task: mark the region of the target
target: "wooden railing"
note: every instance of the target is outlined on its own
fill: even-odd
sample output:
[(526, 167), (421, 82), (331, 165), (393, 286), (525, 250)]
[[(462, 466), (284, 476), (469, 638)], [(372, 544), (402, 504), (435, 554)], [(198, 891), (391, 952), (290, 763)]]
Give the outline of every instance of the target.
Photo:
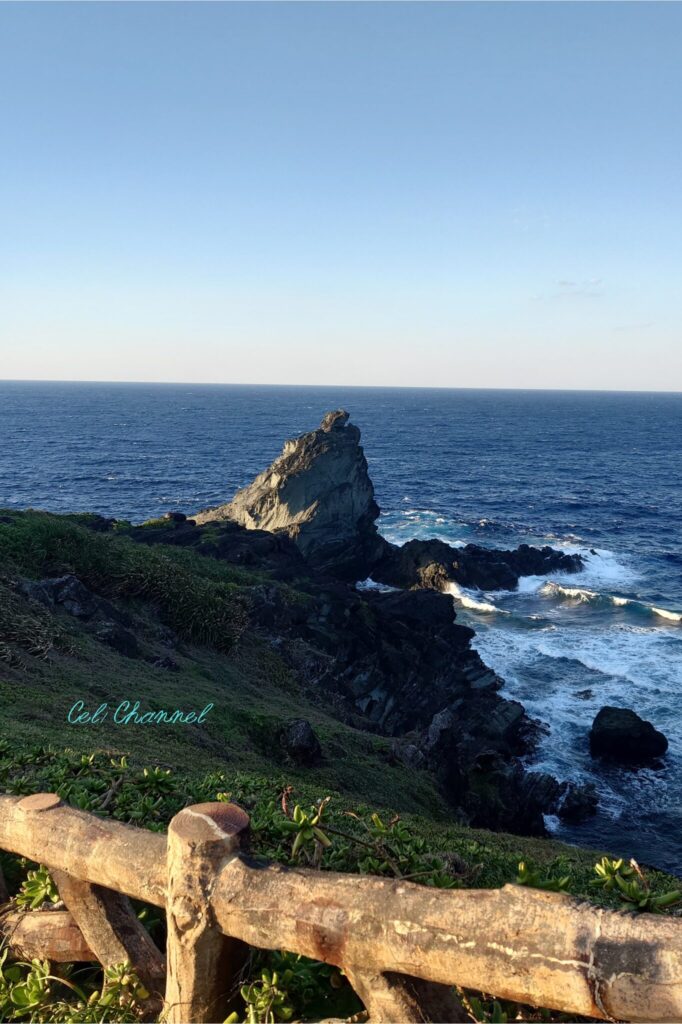
[[(0, 848), (48, 865), (68, 911), (5, 914), (3, 929), (14, 954), (61, 960), (99, 960), (105, 967), (129, 959), (153, 996), (148, 1015), (160, 1014), (171, 1024), (222, 1021), (236, 990), (248, 947), (288, 950), (342, 967), (374, 1021), (455, 1021), (468, 1019), (451, 986), (457, 985), (523, 1003), (606, 1020), (673, 1022), (682, 1020), (682, 919), (610, 912), (562, 895), (508, 885), (498, 890), (438, 890), (398, 880), (289, 868), (248, 858), (248, 818), (245, 811), (233, 804), (209, 803), (185, 808), (171, 822), (167, 837), (66, 807), (55, 794), (41, 794), (22, 798), (0, 796)], [(168, 927), (166, 961), (132, 912), (128, 897), (165, 909)]]

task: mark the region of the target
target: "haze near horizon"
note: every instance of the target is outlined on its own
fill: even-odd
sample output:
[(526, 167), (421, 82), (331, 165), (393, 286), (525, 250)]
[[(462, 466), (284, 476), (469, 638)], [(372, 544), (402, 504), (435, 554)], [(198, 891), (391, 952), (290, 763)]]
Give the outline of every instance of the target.
[(661, 3), (559, 4), (0, 4), (0, 63), (5, 141), (2, 169), (0, 260), (0, 378), (23, 379), (647, 390), (679, 390), (682, 386), (679, 289), (682, 156), (678, 111), (682, 6)]

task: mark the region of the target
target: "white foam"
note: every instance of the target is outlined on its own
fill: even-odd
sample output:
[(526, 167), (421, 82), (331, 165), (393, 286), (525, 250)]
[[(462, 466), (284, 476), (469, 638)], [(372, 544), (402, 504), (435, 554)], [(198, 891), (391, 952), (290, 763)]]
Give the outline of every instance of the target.
[(374, 581), (371, 577), (369, 577), (362, 581), (357, 581), (355, 585), (357, 590), (376, 591), (386, 593), (393, 592), (399, 589), (399, 588), (394, 587)]
[(593, 602), (600, 599), (601, 595), (597, 592), (585, 589), (573, 587), (567, 587), (553, 581), (547, 581), (540, 587), (540, 593), (542, 594), (573, 599), (583, 603)]
[(682, 621), (682, 613), (674, 612), (666, 609), (662, 609), (652, 606), (650, 610), (656, 615), (665, 619), (681, 623)]
[(561, 573), (558, 578), (567, 582), (576, 580), (590, 588), (596, 587), (597, 589), (627, 585), (639, 578), (639, 574), (632, 565), (609, 549), (589, 549), (582, 546), (570, 544), (559, 545), (569, 553), (580, 554), (584, 562), (584, 567), (579, 573), (567, 575)]
[(491, 603), (479, 600), (478, 594), (461, 587), (456, 583), (452, 582), (445, 587), (446, 592), (450, 594), (456, 602), (469, 609), (474, 611), (488, 613), (509, 614), (509, 612), (503, 610)]
[(519, 595), (530, 594), (536, 594), (547, 582), (546, 577), (540, 576), (522, 576), (518, 582), (518, 588), (515, 593)]
[(581, 603), (600, 605), (607, 608), (610, 606), (614, 608), (629, 608), (641, 614), (656, 616), (675, 623), (682, 623), (682, 613), (673, 610), (660, 608), (646, 603), (635, 598), (630, 598), (598, 592), (582, 588), (568, 587), (549, 580), (539, 589), (541, 594), (577, 601)]

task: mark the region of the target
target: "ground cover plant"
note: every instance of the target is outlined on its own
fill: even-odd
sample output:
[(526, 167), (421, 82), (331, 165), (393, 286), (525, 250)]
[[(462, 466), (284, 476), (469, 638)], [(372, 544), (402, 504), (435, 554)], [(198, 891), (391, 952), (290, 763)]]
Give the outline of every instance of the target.
[[(173, 815), (188, 804), (210, 800), (239, 802), (251, 816), (253, 853), (286, 864), (307, 864), (317, 868), (401, 878), (436, 887), (494, 887), (508, 882), (564, 891), (622, 911), (674, 912), (682, 895), (671, 877), (627, 862), (543, 841), (476, 831), (352, 803), (338, 793), (316, 796), (310, 787), (294, 787), (284, 778), (218, 770), (192, 778), (164, 767), (138, 765), (104, 751), (89, 753), (43, 746), (22, 749), (7, 739), (0, 741), (0, 786), (4, 792), (20, 796), (39, 791), (55, 791), (72, 806), (162, 833)], [(9, 961), (6, 947), (0, 957), (0, 1018), (15, 1021), (127, 1021), (141, 1019), (146, 993), (128, 964), (103, 972), (96, 965), (53, 966), (39, 959), (27, 964)], [(363, 1008), (338, 969), (284, 952), (254, 953), (244, 974), (231, 1021), (271, 1022), (361, 1016)], [(34, 914), (60, 898), (46, 868), (2, 852), (0, 860), (14, 906)], [(519, 1019), (560, 1020), (560, 1015), (528, 1010), (474, 993), (461, 993), (473, 1019), (499, 1021)], [(139, 905), (139, 916), (162, 947), (165, 926), (160, 911)]]

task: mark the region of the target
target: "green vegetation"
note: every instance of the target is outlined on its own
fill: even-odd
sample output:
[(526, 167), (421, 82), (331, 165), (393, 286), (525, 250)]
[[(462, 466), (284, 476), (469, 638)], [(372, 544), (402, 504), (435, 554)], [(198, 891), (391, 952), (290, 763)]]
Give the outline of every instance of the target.
[[(177, 547), (134, 543), (129, 524), (103, 534), (89, 528), (95, 517), (8, 512), (0, 515), (0, 703), (12, 732), (0, 741), (0, 790), (17, 795), (53, 790), (75, 807), (160, 832), (184, 805), (210, 800), (237, 801), (251, 816), (254, 853), (282, 863), (407, 879), (434, 887), (496, 887), (509, 882), (562, 891), (614, 908), (665, 912), (680, 899), (673, 880), (663, 874), (555, 842), (473, 830), (453, 822), (432, 775), (394, 763), (389, 739), (345, 725), (332, 713), (326, 693), (305, 689), (274, 649), (246, 628), (251, 593), (265, 577)], [(9, 962), (6, 949), (0, 951), (0, 1019), (14, 1021), (138, 1021), (146, 993), (125, 963), (105, 972), (92, 965), (72, 966)], [(259, 1022), (351, 1017), (362, 1008), (340, 971), (284, 952), (253, 954), (235, 998), (235, 1020)], [(111, 604), (111, 613), (132, 628), (140, 650), (131, 658), (102, 640), (96, 624), (27, 599), (16, 585), (22, 578), (35, 580), (72, 573)], [(101, 724), (67, 725), (68, 710), (79, 700), (91, 711), (103, 703), (113, 709), (123, 700), (141, 702), (141, 710), (213, 708), (204, 725), (115, 727), (110, 718)], [(0, 864), (16, 907), (34, 913), (59, 898), (47, 869), (0, 851)], [(299, 716), (311, 721), (325, 754), (319, 766), (303, 769), (288, 761), (277, 739), (282, 721)], [(471, 993), (464, 995), (473, 1019), (499, 1021), (518, 1019), (559, 1020), (558, 1015), (526, 1010)], [(156, 941), (163, 945), (165, 922), (158, 910), (140, 905), (136, 909)], [(270, 581), (290, 601), (309, 601), (307, 593)]]
[[(557, 888), (611, 907), (664, 911), (682, 896), (667, 875), (604, 858), (595, 863), (595, 854), (550, 842), (477, 831), (412, 815), (400, 815), (353, 803), (339, 793), (313, 796), (315, 789), (241, 771), (216, 770), (200, 775), (176, 773), (167, 768), (137, 766), (127, 758), (40, 746), (20, 750), (7, 739), (0, 741), (0, 787), (7, 793), (21, 795), (38, 791), (54, 791), (75, 807), (156, 831), (164, 831), (171, 817), (188, 803), (213, 800), (238, 802), (250, 812), (253, 853), (286, 864), (310, 864), (318, 868), (407, 879), (433, 887), (494, 887), (513, 881), (542, 888)], [(58, 968), (40, 961), (10, 964), (5, 951), (0, 962), (0, 1018), (8, 1020), (76, 1021), (137, 1020), (144, 992), (127, 965), (103, 975), (95, 966)], [(235, 1021), (264, 1022), (352, 1015), (362, 1008), (339, 970), (284, 952), (254, 953), (236, 997)], [(2, 852), (0, 863), (16, 904), (35, 912), (58, 896), (47, 870)], [(476, 1020), (518, 1019), (519, 1009), (475, 995), (465, 995)], [(163, 942), (163, 920), (158, 910), (140, 905), (140, 916), (157, 941)], [(618, 877), (630, 885), (634, 873), (647, 902), (631, 899), (631, 890), (621, 888)], [(523, 1019), (560, 1019), (526, 1010)]]
[(155, 604), (163, 622), (187, 641), (209, 645), (219, 650), (228, 650), (245, 629), (247, 619), (243, 593), (239, 585), (242, 575), (212, 561), (185, 551), (148, 549), (135, 544), (122, 536), (95, 533), (68, 519), (39, 511), (11, 515), (11, 523), (0, 522), (0, 565), (6, 573), (17, 572), (35, 578), (73, 573), (96, 592), (105, 596), (131, 599), (140, 598)]

